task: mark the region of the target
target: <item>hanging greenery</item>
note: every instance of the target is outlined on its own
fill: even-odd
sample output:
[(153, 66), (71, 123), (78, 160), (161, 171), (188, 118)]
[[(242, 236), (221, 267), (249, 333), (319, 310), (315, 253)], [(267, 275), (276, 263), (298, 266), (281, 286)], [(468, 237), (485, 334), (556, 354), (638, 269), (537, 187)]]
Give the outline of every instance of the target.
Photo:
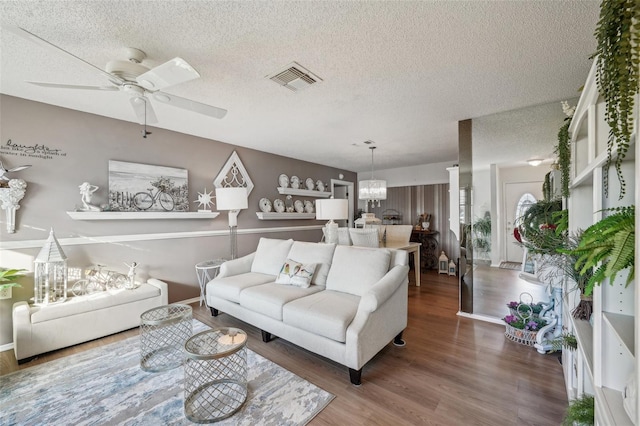
[(592, 225), (583, 232), (577, 247), (572, 250), (562, 251), (570, 255), (577, 256), (575, 267), (582, 275), (592, 273), (585, 286), (583, 293), (587, 296), (591, 294), (595, 285), (599, 285), (609, 277), (611, 284), (618, 273), (625, 269), (629, 269), (626, 282), (627, 287), (634, 279), (635, 239), (635, 206), (631, 206), (608, 209), (606, 211), (614, 212)]
[(558, 143), (554, 151), (558, 157), (558, 163), (561, 174), (561, 197), (568, 198), (570, 194), (569, 186), (570, 178), (571, 150), (569, 132), (569, 128), (571, 121), (571, 117), (569, 117), (559, 131), (558, 136)]
[(629, 148), (633, 125), (634, 96), (639, 90), (638, 68), (640, 55), (640, 1), (632, 0), (603, 0), (600, 9), (600, 16), (595, 33), (597, 41), (597, 68), (596, 79), (599, 89), (605, 100), (605, 119), (610, 127), (607, 145), (608, 155), (603, 180), (605, 194), (608, 195), (608, 175), (614, 149), (617, 145), (617, 155), (614, 163), (617, 176), (620, 183), (620, 200), (626, 193), (626, 183), (622, 174), (621, 165)]

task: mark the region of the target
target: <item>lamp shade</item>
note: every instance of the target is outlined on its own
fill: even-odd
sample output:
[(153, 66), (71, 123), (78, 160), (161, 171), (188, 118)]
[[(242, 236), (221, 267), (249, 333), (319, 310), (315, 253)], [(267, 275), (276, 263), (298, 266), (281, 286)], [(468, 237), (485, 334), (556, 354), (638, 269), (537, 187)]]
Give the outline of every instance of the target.
[(316, 219), (321, 220), (343, 220), (348, 218), (348, 199), (323, 199), (321, 200), (316, 200)]
[(359, 200), (386, 200), (387, 196), (387, 191), (386, 180), (381, 180), (372, 179), (368, 180), (363, 180), (359, 182)]
[(247, 192), (245, 187), (225, 187), (223, 188), (216, 188), (216, 205), (218, 210), (239, 210), (248, 208), (248, 201)]

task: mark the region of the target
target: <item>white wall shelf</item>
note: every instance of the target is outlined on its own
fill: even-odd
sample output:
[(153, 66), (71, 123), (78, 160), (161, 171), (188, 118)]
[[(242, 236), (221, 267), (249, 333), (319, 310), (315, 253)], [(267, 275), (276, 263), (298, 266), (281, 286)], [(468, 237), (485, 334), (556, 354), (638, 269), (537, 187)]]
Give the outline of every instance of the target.
[(284, 212), (280, 213), (276, 212), (256, 212), (257, 217), (261, 220), (279, 220), (302, 219), (315, 219), (316, 216), (315, 213), (290, 213)]
[(219, 212), (101, 212), (103, 211), (91, 212), (69, 211), (66, 213), (74, 220), (133, 220), (172, 219), (215, 219), (219, 214)]
[(289, 195), (304, 196), (318, 198), (329, 198), (332, 194), (331, 192), (314, 190), (298, 189), (289, 188), (277, 187), (278, 193), (284, 195)]

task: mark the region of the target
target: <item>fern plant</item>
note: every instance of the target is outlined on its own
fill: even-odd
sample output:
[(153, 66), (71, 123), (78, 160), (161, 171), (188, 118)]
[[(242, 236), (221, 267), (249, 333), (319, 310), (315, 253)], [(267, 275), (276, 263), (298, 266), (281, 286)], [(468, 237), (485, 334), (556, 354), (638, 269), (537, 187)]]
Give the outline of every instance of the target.
[(595, 401), (593, 396), (585, 394), (583, 396), (572, 401), (566, 411), (562, 424), (563, 426), (586, 425), (594, 425), (594, 411)]
[(635, 205), (625, 207), (621, 207), (604, 210), (614, 212), (592, 225), (583, 232), (577, 247), (573, 250), (563, 251), (568, 254), (577, 256), (575, 267), (581, 274), (588, 274), (591, 268), (594, 272), (585, 285), (584, 294), (590, 296), (595, 285), (599, 285), (606, 279), (610, 279), (610, 283), (623, 270), (629, 268), (626, 283), (627, 287), (634, 278), (635, 238)]
[(612, 153), (617, 145), (617, 155), (614, 163), (617, 176), (620, 183), (620, 200), (624, 195), (626, 190), (625, 181), (621, 169), (622, 162), (629, 148), (633, 125), (634, 97), (639, 89), (638, 63), (640, 59), (640, 38), (639, 34), (640, 10), (640, 1), (634, 0), (603, 0), (601, 4), (600, 15), (595, 34), (597, 40), (596, 63), (597, 70), (596, 79), (599, 89), (605, 100), (605, 118), (610, 128), (607, 144), (608, 156), (604, 176), (604, 184), (605, 194), (608, 194), (608, 174), (609, 166), (612, 162)]

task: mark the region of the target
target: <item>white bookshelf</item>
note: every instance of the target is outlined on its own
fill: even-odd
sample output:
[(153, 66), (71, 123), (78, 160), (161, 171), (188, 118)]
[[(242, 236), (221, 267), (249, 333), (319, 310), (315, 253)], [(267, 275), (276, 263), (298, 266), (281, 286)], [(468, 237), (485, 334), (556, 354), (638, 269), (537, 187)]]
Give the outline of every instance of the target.
[[(626, 270), (611, 283), (606, 282), (594, 288), (593, 299), (593, 315), (590, 322), (577, 320), (570, 315), (578, 300), (572, 290), (573, 283), (566, 283), (565, 294), (564, 325), (577, 336), (578, 348), (574, 354), (567, 351), (563, 354), (563, 366), (569, 399), (588, 394), (595, 396), (596, 424), (603, 426), (640, 424), (637, 419), (630, 419), (623, 406), (623, 393), (627, 380), (638, 371), (636, 356), (639, 328), (636, 312), (638, 303), (634, 282), (625, 288), (626, 275)], [(572, 172), (571, 195), (567, 202), (570, 231), (585, 229), (608, 213), (602, 209), (637, 204), (636, 176), (637, 170), (635, 159), (637, 148), (634, 137), (629, 151), (623, 163), (623, 174), (627, 184), (625, 196), (619, 201), (619, 184), (613, 165), (609, 171), (609, 187), (608, 196), (604, 195), (603, 180), (607, 156), (606, 147), (609, 127), (604, 119), (605, 105), (597, 90), (594, 63), (588, 77), (570, 127), (572, 143)]]

